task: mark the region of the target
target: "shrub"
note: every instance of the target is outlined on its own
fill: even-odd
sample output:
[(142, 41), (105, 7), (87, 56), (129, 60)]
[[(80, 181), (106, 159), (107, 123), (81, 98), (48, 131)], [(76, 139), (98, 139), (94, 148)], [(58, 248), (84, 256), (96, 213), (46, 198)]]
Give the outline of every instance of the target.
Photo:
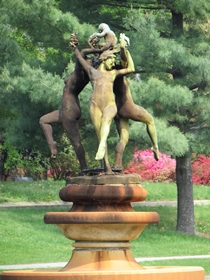
[(67, 176), (78, 176), (79, 172), (80, 174), (79, 164), (72, 146), (70, 144), (69, 147), (65, 148), (64, 149), (63, 151), (59, 151), (55, 159), (51, 159), (50, 162), (50, 167), (47, 173), (48, 173), (48, 178), (52, 177), (55, 180), (65, 180)]
[(45, 168), (44, 169), (45, 162), (42, 156), (39, 152), (35, 152), (31, 150), (23, 149), (19, 150), (5, 141), (3, 145), (0, 146), (0, 154), (4, 153), (6, 155), (3, 159), (3, 173), (2, 180), (6, 180), (8, 176), (16, 177), (17, 175), (24, 176), (38, 177), (42, 177), (42, 173), (44, 172)]
[(164, 182), (175, 181), (175, 169), (176, 163), (175, 159), (173, 159), (168, 155), (161, 153), (158, 155), (160, 156), (159, 161), (154, 160), (153, 152), (149, 149), (142, 151), (135, 148), (134, 150), (134, 154), (132, 162), (129, 165), (125, 170), (124, 172), (125, 174), (132, 173), (136, 173), (140, 174), (142, 181), (155, 181)]
[(193, 183), (195, 184), (199, 184), (210, 185), (210, 156), (199, 155), (199, 157), (193, 162), (192, 167), (192, 175)]

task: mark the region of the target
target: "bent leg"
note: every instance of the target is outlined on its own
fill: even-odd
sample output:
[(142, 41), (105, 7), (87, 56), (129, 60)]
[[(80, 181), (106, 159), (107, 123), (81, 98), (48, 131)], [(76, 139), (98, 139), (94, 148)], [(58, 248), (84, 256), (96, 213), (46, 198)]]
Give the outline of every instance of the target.
[[(90, 113), (91, 119), (95, 129), (97, 136), (99, 144), (100, 146), (101, 141), (101, 137), (102, 119), (102, 113), (99, 107), (97, 106), (93, 103), (91, 103), (90, 106)], [(101, 158), (100, 158), (97, 157), (98, 153), (98, 151), (95, 158), (97, 160), (103, 159), (104, 157), (105, 168), (105, 173), (108, 174), (113, 174), (111, 167), (109, 163), (108, 158), (107, 145), (105, 141), (105, 145), (103, 148), (103, 157)]]
[(74, 148), (77, 158), (80, 164), (81, 171), (87, 169), (87, 165), (85, 155), (85, 151), (83, 145), (82, 145), (80, 136), (79, 132), (78, 121), (76, 120), (71, 120), (67, 118), (63, 115), (62, 121), (63, 127), (71, 143)]
[(114, 174), (114, 172), (113, 172), (110, 164), (108, 158), (108, 152), (107, 143), (106, 145), (104, 158), (105, 168), (105, 174), (108, 175)]
[(96, 155), (96, 159), (98, 160), (103, 159), (106, 151), (106, 144), (108, 136), (110, 131), (110, 127), (111, 123), (117, 112), (117, 110), (116, 105), (109, 105), (111, 106), (107, 106), (103, 112), (102, 119), (101, 118), (100, 136), (100, 141), (97, 153)]
[[(94, 126), (95, 130), (98, 139), (99, 145), (101, 141), (101, 134), (100, 132), (102, 124), (102, 113), (99, 107), (94, 103), (90, 103), (90, 114), (91, 120)], [(104, 157), (100, 158), (97, 158), (97, 155), (95, 159), (98, 160), (102, 159)]]
[(118, 143), (115, 149), (115, 154), (116, 160), (115, 167), (118, 168), (123, 168), (122, 163), (122, 159), (124, 150), (129, 138), (129, 123), (128, 119), (120, 118), (114, 118), (115, 122), (118, 132), (120, 138)]
[(45, 115), (40, 118), (39, 123), (42, 129), (48, 144), (51, 152), (51, 157), (54, 158), (56, 157), (57, 151), (57, 144), (53, 139), (53, 133), (52, 126), (49, 124), (54, 123), (60, 123), (62, 118), (61, 116), (61, 112), (60, 110), (56, 110), (52, 112)]
[(159, 161), (159, 156), (158, 143), (156, 129), (154, 119), (149, 113), (149, 112), (142, 107), (138, 105), (135, 104), (135, 108), (131, 108), (131, 110), (133, 113), (131, 119), (137, 121), (145, 123), (147, 128), (147, 132), (149, 136), (152, 143), (152, 152), (153, 150), (155, 160)]

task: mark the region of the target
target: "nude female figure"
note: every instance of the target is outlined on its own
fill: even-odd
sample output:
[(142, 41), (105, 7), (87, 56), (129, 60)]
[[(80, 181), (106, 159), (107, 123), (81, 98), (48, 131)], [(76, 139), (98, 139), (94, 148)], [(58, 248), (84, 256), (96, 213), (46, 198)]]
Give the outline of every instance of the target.
[[(78, 121), (81, 116), (81, 111), (78, 96), (83, 89), (89, 82), (89, 78), (87, 74), (77, 59), (74, 71), (65, 80), (65, 85), (63, 89), (62, 102), (62, 110), (56, 110), (45, 115), (40, 118), (39, 122), (45, 136), (51, 152), (51, 157), (55, 158), (57, 154), (57, 143), (53, 139), (53, 130), (51, 124), (54, 123), (62, 123), (65, 131), (70, 141), (74, 148), (75, 152), (80, 164), (81, 171), (87, 169), (87, 165), (85, 157), (85, 151), (81, 142), (78, 125)], [(103, 53), (103, 48), (101, 49), (83, 49), (81, 52), (82, 57), (85, 58), (87, 54), (99, 53)], [(116, 36), (111, 33), (109, 33), (108, 37), (109, 41), (106, 46), (107, 49), (114, 44)], [(76, 34), (71, 34), (70, 43), (71, 47), (78, 44)]]
[[(142, 122), (146, 124), (147, 132), (151, 140), (152, 144), (152, 152), (153, 150), (155, 160), (159, 160), (159, 152), (158, 147), (156, 130), (155, 126), (154, 119), (144, 108), (134, 103), (130, 92), (128, 79), (124, 75), (115, 79), (114, 86), (114, 91), (116, 98), (117, 111), (117, 115), (114, 120), (115, 120), (116, 125), (120, 138), (115, 150), (116, 158), (116, 168), (122, 168), (122, 159), (124, 150), (129, 138), (129, 119), (136, 121)], [(113, 49), (116, 43), (115, 38), (115, 34), (112, 32), (107, 24), (103, 23), (99, 25), (99, 33), (95, 33), (91, 35), (89, 40), (94, 38), (94, 36), (100, 38), (104, 37), (105, 41), (102, 46), (103, 48), (108, 46)], [(127, 57), (128, 51), (121, 47), (121, 64), (120, 68), (126, 68), (128, 62)], [(123, 37), (129, 45), (129, 38), (125, 36)], [(93, 48), (97, 47), (97, 44), (92, 45), (88, 44)], [(99, 43), (99, 40), (95, 42)]]
[[(78, 125), (78, 121), (81, 116), (81, 111), (78, 96), (83, 89), (89, 82), (89, 78), (80, 63), (76, 61), (75, 69), (65, 80), (65, 85), (63, 89), (62, 102), (62, 110), (56, 110), (45, 115), (40, 118), (39, 122), (48, 143), (51, 153), (51, 157), (55, 159), (57, 152), (57, 143), (53, 139), (53, 132), (52, 128), (51, 123), (62, 123), (65, 131), (70, 141), (74, 148), (75, 152), (80, 164), (81, 171), (87, 169), (87, 165), (85, 157), (85, 151), (83, 146), (81, 142)], [(93, 50), (89, 49), (86, 49), (81, 51), (82, 58)]]
[[(88, 75), (93, 88), (93, 93), (90, 99), (90, 113), (91, 119), (95, 128), (97, 136), (99, 141), (99, 145), (98, 150), (96, 154), (96, 160), (100, 160), (104, 158), (105, 162), (105, 174), (111, 174), (113, 173), (109, 164), (108, 160), (107, 149), (107, 145), (106, 141), (109, 134), (111, 122), (117, 113), (117, 109), (115, 101), (115, 97), (113, 91), (113, 85), (115, 78), (121, 76), (134, 72), (134, 66), (133, 62), (128, 53), (127, 57), (128, 61), (127, 67), (119, 70), (113, 69), (115, 65), (115, 56), (112, 51), (108, 50), (102, 53), (99, 58), (100, 64), (97, 69), (94, 68), (85, 61), (81, 55), (77, 47), (75, 45), (74, 51), (77, 58), (81, 64), (84, 68)], [(124, 34), (121, 34), (120, 39), (120, 44), (122, 48), (126, 46), (126, 42), (124, 39)]]
[[(152, 152), (153, 150), (155, 160), (159, 160), (159, 154), (157, 138), (156, 130), (155, 126), (154, 119), (144, 108), (134, 103), (133, 99), (130, 92), (128, 79), (124, 76), (115, 79), (114, 86), (114, 91), (116, 98), (117, 112), (117, 116), (115, 117), (115, 121), (120, 138), (115, 150), (116, 158), (116, 168), (122, 168), (122, 158), (124, 150), (129, 138), (129, 119), (136, 121), (146, 123), (147, 132), (151, 140), (152, 144)], [(121, 48), (121, 67), (127, 67), (128, 59), (127, 54), (129, 52), (124, 49), (126, 48)]]

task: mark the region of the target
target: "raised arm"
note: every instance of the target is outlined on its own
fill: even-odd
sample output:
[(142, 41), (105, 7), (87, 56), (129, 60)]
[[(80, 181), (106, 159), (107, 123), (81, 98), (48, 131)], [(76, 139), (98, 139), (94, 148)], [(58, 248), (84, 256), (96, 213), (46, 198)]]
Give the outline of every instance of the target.
[(76, 66), (75, 65), (75, 70), (79, 70), (81, 67), (82, 66), (88, 74), (88, 70), (92, 67), (86, 60), (85, 61), (86, 55), (96, 53), (101, 53), (102, 51), (98, 49), (93, 49), (89, 48), (81, 50), (81, 53), (79, 50), (77, 47), (77, 46), (79, 43), (76, 33), (75, 33), (71, 34), (69, 45), (74, 51), (75, 55), (77, 59)]
[(123, 75), (127, 74), (132, 73), (135, 71), (134, 63), (129, 51), (125, 48), (127, 44), (126, 39), (125, 41), (125, 36), (124, 34), (120, 34), (120, 44), (121, 62), (121, 67), (122, 65), (123, 69), (118, 70), (117, 75)]
[(84, 59), (83, 55), (85, 54), (82, 55), (80, 51), (79, 51), (77, 47), (75, 49), (74, 47), (74, 52), (77, 59), (81, 66), (82, 65), (84, 69), (88, 74), (89, 72), (89, 70), (93, 67)]

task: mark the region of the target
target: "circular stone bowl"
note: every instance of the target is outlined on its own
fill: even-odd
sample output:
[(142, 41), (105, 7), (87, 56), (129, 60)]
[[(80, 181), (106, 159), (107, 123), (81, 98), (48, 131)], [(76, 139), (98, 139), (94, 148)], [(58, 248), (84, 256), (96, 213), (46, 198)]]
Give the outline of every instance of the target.
[(72, 240), (79, 241), (127, 241), (136, 239), (141, 233), (146, 226), (151, 223), (158, 223), (160, 219), (159, 214), (155, 212), (55, 212), (49, 212), (45, 214), (44, 219), (45, 223), (50, 224), (56, 224), (67, 238)]

